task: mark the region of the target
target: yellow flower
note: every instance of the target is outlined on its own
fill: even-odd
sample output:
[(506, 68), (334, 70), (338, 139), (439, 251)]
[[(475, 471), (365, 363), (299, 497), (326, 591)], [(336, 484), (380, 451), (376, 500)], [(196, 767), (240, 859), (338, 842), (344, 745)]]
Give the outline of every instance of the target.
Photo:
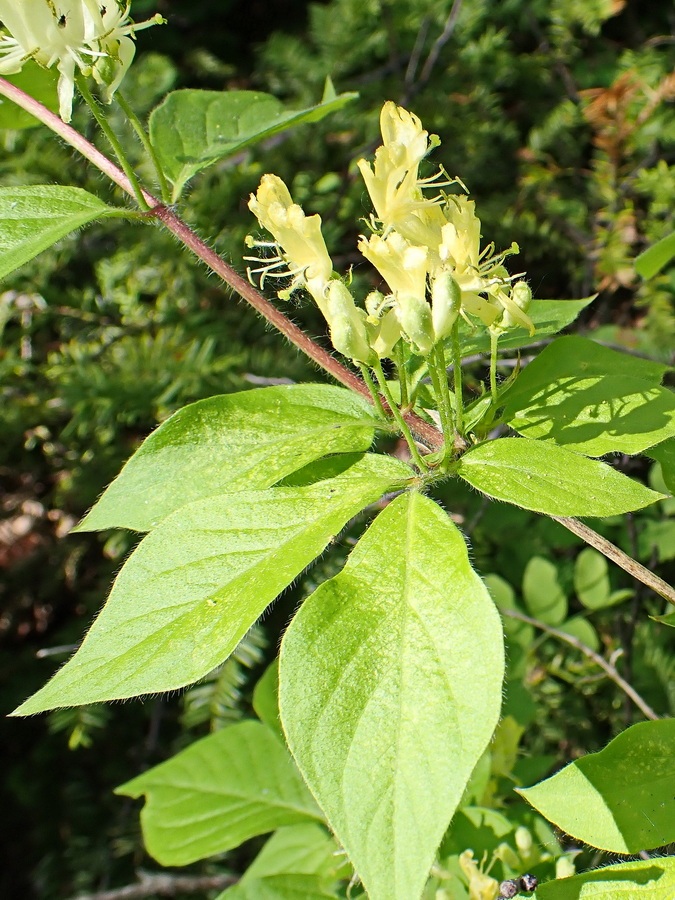
[[(281, 179), (274, 175), (267, 174), (262, 177), (257, 193), (251, 196), (248, 205), (262, 226), (272, 234), (282, 253), (256, 271), (276, 277), (292, 277), (293, 281), (290, 290), (305, 285), (325, 315), (327, 311), (325, 293), (333, 268), (321, 230), (321, 219), (319, 215), (306, 216), (301, 207), (293, 202), (287, 187)], [(265, 246), (259, 242), (248, 239), (249, 246)], [(287, 270), (280, 272), (272, 271), (287, 265)]]
[(137, 25), (129, 20), (129, 3), (124, 0), (106, 0), (105, 6), (96, 0), (0, 0), (0, 18), (6, 30), (0, 35), (0, 74), (18, 73), (30, 58), (47, 69), (55, 65), (59, 73), (58, 91), (60, 115), (64, 121), (70, 121), (76, 71), (93, 76), (97, 82), (105, 86), (106, 99), (110, 100), (125, 74), (133, 58), (135, 50), (133, 39), (136, 31), (165, 21), (160, 15)]
[(383, 225), (385, 233), (394, 228), (414, 243), (424, 243), (419, 239), (430, 224), (429, 219), (434, 219), (433, 207), (441, 198), (425, 199), (421, 187), (436, 182), (440, 174), (429, 179), (419, 179), (419, 165), (432, 144), (418, 117), (390, 101), (384, 104), (380, 118), (383, 145), (376, 151), (374, 166), (362, 158), (357, 163), (376, 211), (377, 217)]

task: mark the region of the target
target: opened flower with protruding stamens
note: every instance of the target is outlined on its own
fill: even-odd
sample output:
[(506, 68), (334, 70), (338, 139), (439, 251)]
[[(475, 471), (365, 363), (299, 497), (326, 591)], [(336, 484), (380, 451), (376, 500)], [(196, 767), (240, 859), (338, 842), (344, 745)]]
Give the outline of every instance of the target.
[(0, 18), (5, 28), (0, 37), (0, 74), (13, 74), (20, 71), (25, 63), (31, 59), (47, 69), (55, 65), (59, 72), (58, 92), (60, 115), (64, 121), (70, 121), (76, 72), (91, 75), (105, 88), (106, 99), (110, 100), (130, 65), (135, 51), (133, 38), (136, 31), (165, 21), (159, 14), (138, 25), (129, 20), (130, 3), (125, 0), (108, 0), (104, 6), (97, 0), (0, 0)]
[(413, 242), (418, 242), (420, 230), (428, 226), (422, 211), (428, 216), (432, 207), (443, 199), (441, 195), (430, 199), (425, 197), (421, 188), (434, 185), (438, 187), (451, 182), (437, 180), (443, 177), (441, 172), (427, 179), (420, 179), (418, 173), (420, 162), (438, 141), (434, 136), (430, 139), (428, 132), (424, 130), (418, 117), (390, 101), (384, 104), (380, 117), (383, 145), (376, 150), (374, 165), (362, 158), (357, 163), (385, 234), (394, 228)]
[[(325, 316), (327, 311), (325, 293), (333, 268), (321, 230), (321, 219), (318, 214), (307, 216), (299, 205), (294, 203), (285, 183), (275, 175), (265, 174), (261, 180), (257, 193), (251, 196), (248, 205), (262, 226), (273, 235), (281, 254), (257, 270), (277, 277), (290, 276), (293, 280), (289, 291), (301, 286), (306, 286)], [(284, 264), (288, 267), (284, 273), (272, 271)], [(262, 242), (248, 239), (249, 246), (261, 246)]]

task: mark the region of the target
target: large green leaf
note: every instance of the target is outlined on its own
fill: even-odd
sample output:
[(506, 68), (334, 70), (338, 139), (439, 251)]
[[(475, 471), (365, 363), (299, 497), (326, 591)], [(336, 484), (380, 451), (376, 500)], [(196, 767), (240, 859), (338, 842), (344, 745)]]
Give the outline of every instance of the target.
[(278, 99), (269, 94), (251, 91), (226, 91), (180, 90), (170, 93), (150, 116), (150, 134), (165, 172), (174, 185), (173, 202), (177, 199), (188, 180), (201, 170), (220, 160), (237, 152), (254, 143), (297, 125), (317, 121), (340, 108), (359, 95), (352, 93), (336, 95), (329, 81), (322, 101), (317, 105), (300, 111), (286, 109)]
[(386, 456), (368, 455), (340, 477), (303, 488), (274, 488), (263, 491), (241, 491), (193, 502), (174, 513), (140, 543), (119, 574), (109, 598), (77, 653), (57, 673), (52, 680), (15, 711), (19, 716), (52, 708), (122, 698), (182, 687), (198, 680), (224, 660), (268, 605), (326, 546), (350, 518), (389, 489), (400, 486), (411, 471), (403, 463)]
[(635, 861), (606, 867), (578, 875), (542, 884), (536, 891), (536, 900), (672, 900), (675, 895), (675, 857)]
[(646, 279), (650, 279), (669, 263), (675, 256), (675, 232), (668, 235), (641, 253), (635, 260), (635, 268), (639, 275)]
[(291, 900), (296, 897), (300, 900), (311, 900), (315, 898), (336, 897), (329, 889), (337, 879), (337, 871), (340, 866), (337, 844), (325, 829), (314, 823), (282, 827), (269, 839), (237, 885), (229, 888), (219, 896), (217, 900), (258, 900), (265, 897), (271, 900)]
[[(32, 60), (26, 60), (20, 72), (2, 76), (8, 81), (47, 107), (53, 112), (57, 112), (59, 107), (57, 92), (57, 85), (59, 77), (57, 70), (44, 68)], [(24, 129), (38, 126), (42, 124), (39, 119), (27, 112), (9, 99), (3, 96), (0, 100), (0, 129)]]
[(136, 798), (145, 795), (146, 803), (140, 815), (146, 850), (162, 865), (184, 865), (238, 846), (244, 841), (282, 826), (321, 819), (321, 813), (303, 782), (286, 748), (266, 726), (253, 720), (233, 725), (196, 742), (177, 755), (117, 788), (115, 793)]
[(675, 718), (637, 723), (620, 734), (601, 751), (582, 757), (540, 784), (519, 791), (531, 805), (563, 831), (595, 847), (616, 853), (633, 854), (675, 841)]
[[(528, 330), (520, 326), (513, 327), (499, 337), (499, 349), (515, 349), (532, 344), (547, 336), (556, 334), (572, 323), (587, 306), (594, 300), (597, 295), (580, 300), (533, 300), (527, 313), (536, 328), (535, 334), (531, 336)], [(460, 327), (462, 352), (464, 356), (476, 353), (490, 353), (490, 336), (485, 328), (472, 328), (463, 322)]]
[(282, 720), (293, 755), (367, 889), (370, 900), (419, 900), (438, 845), (475, 765), (491, 737), (499, 715), (504, 664), (503, 640), (499, 617), (485, 587), (470, 566), (464, 539), (448, 517), (433, 501), (415, 492), (398, 497), (381, 513), (353, 551), (342, 573), (320, 586), (303, 605), (284, 635), (280, 661), (280, 703)]
[(106, 216), (125, 214), (123, 210), (108, 206), (95, 196), (80, 188), (62, 186), (36, 185), (34, 186), (0, 187), (0, 278), (12, 272), (71, 232), (96, 219)]
[(664, 496), (629, 478), (601, 461), (591, 459), (554, 444), (519, 438), (501, 438), (480, 444), (463, 455), (457, 464), (456, 472), (469, 483), (489, 496), (535, 511), (558, 516), (609, 516), (644, 507), (660, 499)]
[(528, 365), (504, 394), (505, 408), (504, 416), (509, 425), (526, 437), (545, 438), (592, 456), (599, 456), (615, 450), (634, 455), (675, 434), (675, 393), (659, 385), (668, 367), (651, 361), (615, 351), (580, 336), (567, 336), (556, 340)]
[(375, 428), (380, 424), (367, 401), (347, 389), (325, 385), (304, 384), (263, 388), (213, 397), (186, 406), (168, 419), (146, 439), (76, 530), (89, 531), (118, 527), (147, 531), (155, 527), (168, 515), (191, 501), (234, 490), (266, 488), (323, 455), (345, 451), (366, 450), (372, 442)]

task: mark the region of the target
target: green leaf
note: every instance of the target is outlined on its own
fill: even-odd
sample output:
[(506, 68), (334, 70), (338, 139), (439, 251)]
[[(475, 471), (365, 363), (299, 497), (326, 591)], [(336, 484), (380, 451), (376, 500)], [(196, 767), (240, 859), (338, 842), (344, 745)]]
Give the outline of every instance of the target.
[(536, 894), (536, 900), (671, 900), (675, 895), (675, 857), (635, 861), (602, 868), (589, 872), (539, 885)]
[(338, 849), (336, 842), (324, 827), (312, 822), (281, 828), (269, 839), (243, 876), (243, 881), (256, 880), (278, 874), (294, 874), (315, 875), (330, 879), (334, 877), (336, 872), (343, 864), (339, 862), (336, 853)]
[(269, 832), (281, 826), (321, 819), (321, 813), (303, 782), (285, 746), (261, 722), (245, 721), (226, 728), (196, 742), (177, 755), (117, 788), (115, 793), (135, 798), (145, 795), (146, 803), (140, 815), (147, 852), (163, 865), (184, 865), (236, 847), (252, 837)]
[(558, 572), (556, 566), (547, 559), (535, 556), (528, 561), (523, 578), (523, 596), (529, 612), (531, 616), (549, 625), (555, 626), (561, 624), (567, 616), (568, 605), (566, 596), (558, 580)]
[(327, 90), (321, 103), (300, 111), (286, 109), (278, 99), (269, 94), (251, 91), (211, 91), (187, 89), (171, 92), (152, 113), (149, 121), (151, 138), (156, 148), (165, 173), (174, 185), (173, 202), (177, 200), (188, 180), (201, 170), (220, 160), (240, 151), (252, 144), (295, 126), (318, 121), (357, 97), (357, 93), (346, 93), (336, 96), (334, 91)]
[(580, 615), (571, 618), (559, 625), (559, 630), (571, 636), (576, 638), (592, 650), (598, 650), (600, 646), (600, 641), (597, 633), (595, 629), (587, 619)]
[(324, 887), (320, 878), (311, 875), (282, 874), (269, 876), (262, 879), (243, 880), (222, 894), (216, 900), (273, 900), (338, 900), (335, 894)]
[(663, 616), (655, 616), (651, 617), (653, 620), (671, 627), (675, 627), (675, 612), (673, 612)]
[(609, 516), (644, 507), (664, 497), (600, 461), (589, 459), (579, 454), (553, 444), (519, 438), (501, 438), (479, 444), (461, 457), (456, 467), (457, 474), (469, 483), (489, 496), (512, 503), (523, 508), (556, 516)]
[(630, 854), (664, 845), (675, 840), (675, 718), (637, 723), (620, 734), (601, 751), (586, 756), (572, 763), (552, 777), (530, 788), (517, 790), (530, 804), (562, 830), (594, 847), (617, 853)]
[[(57, 93), (58, 73), (55, 69), (47, 69), (28, 59), (24, 64), (20, 72), (2, 76), (8, 81), (54, 112), (58, 112), (59, 104)], [(35, 127), (42, 124), (39, 119), (24, 110), (8, 98), (2, 96), (0, 100), (0, 129), (23, 129)]]
[(229, 888), (219, 896), (217, 900), (302, 900), (311, 900), (336, 896), (329, 890), (331, 883), (337, 881), (337, 871), (340, 867), (337, 844), (320, 825), (309, 823), (281, 828), (269, 839), (237, 885)]
[[(515, 349), (533, 344), (544, 337), (555, 334), (571, 324), (586, 307), (594, 300), (597, 295), (580, 300), (533, 300), (527, 314), (535, 325), (536, 331), (535, 335), (530, 335), (528, 330), (519, 326), (510, 329), (499, 337), (499, 349)], [(490, 353), (490, 336), (485, 328), (472, 328), (462, 321), (460, 328), (462, 354), (465, 356), (476, 353)]]
[(33, 186), (0, 187), (0, 278), (12, 272), (71, 232), (98, 218), (120, 214), (120, 210), (108, 206), (95, 196), (80, 188), (60, 186), (37, 185)]
[(279, 715), (278, 694), (278, 659), (275, 659), (268, 667), (256, 684), (253, 694), (252, 703), (254, 711), (260, 720), (283, 740), (285, 741)]
[(601, 456), (614, 450), (634, 455), (675, 434), (675, 393), (659, 385), (668, 366), (609, 349), (580, 336), (567, 336), (556, 340), (521, 372), (513, 386), (504, 393), (505, 408), (504, 417), (508, 424), (526, 437), (548, 439), (591, 456)]
[(119, 527), (148, 532), (175, 510), (192, 501), (233, 490), (266, 488), (325, 454), (368, 449), (372, 442), (375, 428), (382, 425), (366, 400), (346, 389), (325, 385), (304, 384), (270, 387), (213, 397), (186, 406), (168, 419), (146, 439), (75, 531), (91, 531)]
[(387, 456), (368, 455), (341, 477), (304, 488), (275, 488), (259, 492), (243, 491), (197, 501), (175, 512), (140, 543), (119, 574), (108, 600), (77, 653), (61, 668), (49, 683), (18, 708), (17, 716), (59, 707), (176, 689), (204, 677), (227, 657), (268, 605), (326, 546), (355, 514), (396, 486), (411, 472), (407, 466)]
[(303, 605), (284, 635), (280, 660), (280, 708), (288, 742), (304, 776), (365, 885), (370, 900), (419, 900), (437, 847), (476, 764), (491, 737), (499, 715), (504, 664), (503, 642), (499, 617), (484, 585), (471, 568), (464, 539), (448, 517), (433, 501), (415, 492), (398, 497), (381, 513), (352, 552), (342, 572), (319, 587)]
[(669, 263), (675, 256), (675, 232), (660, 240), (638, 256), (635, 261), (635, 269), (642, 278), (646, 279), (650, 279)]
[(644, 454), (661, 464), (661, 471), (664, 482), (671, 494), (675, 495), (675, 438), (671, 438), (663, 442), (646, 450)]
[(587, 609), (596, 610), (610, 605), (611, 587), (609, 579), (607, 562), (604, 556), (592, 548), (588, 547), (580, 552), (575, 561), (574, 570), (574, 584), (576, 593), (580, 601)]

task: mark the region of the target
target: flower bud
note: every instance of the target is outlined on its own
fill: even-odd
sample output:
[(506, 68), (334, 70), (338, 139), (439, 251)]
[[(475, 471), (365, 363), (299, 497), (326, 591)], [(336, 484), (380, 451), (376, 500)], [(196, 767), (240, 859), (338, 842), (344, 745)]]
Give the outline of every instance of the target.
[(369, 345), (366, 324), (366, 312), (355, 305), (353, 298), (347, 287), (339, 279), (334, 279), (329, 282), (327, 292), (325, 314), (330, 329), (331, 341), (337, 351), (350, 358), (366, 364), (374, 361), (374, 352)]
[(414, 352), (424, 356), (430, 353), (435, 343), (431, 309), (424, 298), (414, 295), (397, 295), (395, 308), (397, 317), (403, 332), (413, 346)]
[(435, 341), (441, 340), (449, 335), (458, 316), (461, 307), (462, 293), (457, 282), (449, 272), (443, 271), (433, 280), (431, 292), (432, 321)]

